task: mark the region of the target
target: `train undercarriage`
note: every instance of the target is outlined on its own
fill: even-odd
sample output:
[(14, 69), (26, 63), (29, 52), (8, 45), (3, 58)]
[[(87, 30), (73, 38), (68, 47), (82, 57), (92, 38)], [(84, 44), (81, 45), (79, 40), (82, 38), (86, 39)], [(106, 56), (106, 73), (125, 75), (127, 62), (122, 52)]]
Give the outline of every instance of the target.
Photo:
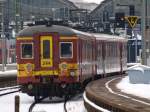
[(24, 93), (26, 93), (30, 96), (34, 96), (34, 97), (36, 101), (40, 99), (42, 97), (50, 97), (50, 98), (55, 96), (58, 97), (63, 97), (71, 95), (74, 95), (82, 91), (83, 90), (82, 87), (81, 83), (73, 83), (69, 84), (63, 83), (51, 83), (39, 84), (41, 83), (36, 84), (28, 83), (30, 84), (22, 85), (21, 90)]

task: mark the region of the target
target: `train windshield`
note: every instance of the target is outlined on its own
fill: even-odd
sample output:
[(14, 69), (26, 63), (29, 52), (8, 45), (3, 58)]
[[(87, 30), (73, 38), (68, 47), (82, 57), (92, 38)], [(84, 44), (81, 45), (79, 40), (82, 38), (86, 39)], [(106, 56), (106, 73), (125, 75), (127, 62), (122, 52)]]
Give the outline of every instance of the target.
[(50, 44), (49, 40), (43, 40), (43, 58), (45, 59), (49, 59), (50, 57)]
[(23, 44), (21, 45), (22, 55), (21, 55), (23, 59), (28, 59), (33, 58), (33, 44), (31, 43), (25, 43), (27, 44)]
[(61, 42), (60, 45), (60, 57), (63, 58), (72, 58), (73, 56), (73, 43), (71, 42)]

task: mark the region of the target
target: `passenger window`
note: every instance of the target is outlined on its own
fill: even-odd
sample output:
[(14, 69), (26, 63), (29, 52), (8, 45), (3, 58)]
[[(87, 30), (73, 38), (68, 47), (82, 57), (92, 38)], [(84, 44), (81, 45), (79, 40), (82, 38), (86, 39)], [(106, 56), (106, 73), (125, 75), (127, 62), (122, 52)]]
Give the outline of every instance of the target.
[(73, 47), (72, 42), (61, 42), (60, 45), (60, 58), (72, 58), (73, 56)]
[(27, 44), (22, 44), (21, 46), (22, 56), (21, 54), (22, 58), (27, 59), (33, 58), (33, 44), (31, 43), (25, 43)]

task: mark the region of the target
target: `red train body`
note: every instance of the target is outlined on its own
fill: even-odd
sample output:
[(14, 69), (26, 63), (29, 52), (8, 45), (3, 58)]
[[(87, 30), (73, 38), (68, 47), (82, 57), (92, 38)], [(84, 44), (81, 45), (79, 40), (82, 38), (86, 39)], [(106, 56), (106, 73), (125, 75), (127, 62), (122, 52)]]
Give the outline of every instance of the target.
[(22, 87), (22, 91), (32, 96), (35, 96), (35, 99), (37, 99), (41, 96), (61, 96), (64, 94), (73, 94), (78, 90), (90, 80), (98, 76), (100, 77), (109, 75), (109, 73), (121, 73), (126, 70), (126, 61), (127, 63), (126, 54), (126, 48), (127, 40), (121, 37), (102, 34), (96, 34), (84, 33), (67, 27), (55, 25), (50, 26), (41, 25), (29, 27), (23, 30), (18, 34), (16, 47), (18, 70), (18, 82)]
[(2, 50), (0, 48), (0, 65), (2, 62)]
[(2, 40), (0, 38), (0, 65), (2, 62)]

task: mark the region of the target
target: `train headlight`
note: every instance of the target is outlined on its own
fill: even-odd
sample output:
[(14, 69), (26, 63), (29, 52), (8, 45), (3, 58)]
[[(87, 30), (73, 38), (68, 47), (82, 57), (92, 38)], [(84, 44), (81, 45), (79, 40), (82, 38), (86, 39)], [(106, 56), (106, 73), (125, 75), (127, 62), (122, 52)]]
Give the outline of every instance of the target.
[(26, 70), (29, 74), (31, 72), (33, 68), (32, 69), (32, 64), (30, 63), (29, 62), (26, 66)]
[(64, 62), (60, 64), (60, 69), (63, 70), (67, 70), (68, 68), (68, 66), (66, 62)]
[(70, 74), (70, 76), (74, 77), (75, 75), (75, 71), (71, 71)]
[(28, 87), (29, 90), (32, 90), (33, 89), (33, 85), (31, 84), (29, 84)]
[(62, 64), (62, 69), (67, 69), (67, 64)]

